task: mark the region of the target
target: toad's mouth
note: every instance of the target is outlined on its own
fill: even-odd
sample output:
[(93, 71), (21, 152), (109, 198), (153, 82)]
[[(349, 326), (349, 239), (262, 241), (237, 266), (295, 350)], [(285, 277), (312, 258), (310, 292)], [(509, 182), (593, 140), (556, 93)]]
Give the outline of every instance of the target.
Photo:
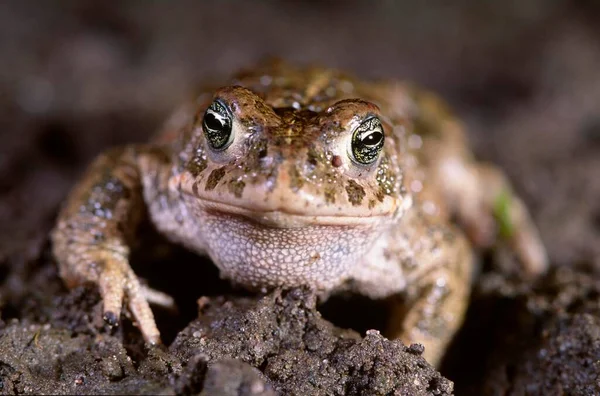
[[(356, 203), (346, 197), (329, 203), (323, 194), (300, 189), (292, 194), (288, 188), (268, 190), (259, 186), (255, 188), (246, 188), (240, 196), (236, 196), (229, 191), (209, 191), (199, 188), (196, 179), (185, 174), (169, 180), (170, 188), (181, 193), (191, 213), (202, 211), (245, 218), (255, 223), (277, 228), (291, 228), (313, 226), (367, 226), (392, 221), (402, 215), (411, 204), (412, 200), (406, 197), (387, 195), (370, 201), (363, 199)], [(282, 182), (278, 185), (288, 185)]]
[(368, 213), (364, 215), (348, 214), (341, 211), (338, 213), (329, 213), (317, 210), (311, 213), (305, 212), (295, 212), (289, 207), (283, 206), (275, 208), (259, 208), (202, 198), (194, 197), (196, 201), (202, 209), (208, 212), (215, 213), (225, 216), (243, 217), (266, 226), (278, 228), (292, 228), (318, 225), (327, 226), (367, 226), (380, 223), (393, 216), (391, 213)]

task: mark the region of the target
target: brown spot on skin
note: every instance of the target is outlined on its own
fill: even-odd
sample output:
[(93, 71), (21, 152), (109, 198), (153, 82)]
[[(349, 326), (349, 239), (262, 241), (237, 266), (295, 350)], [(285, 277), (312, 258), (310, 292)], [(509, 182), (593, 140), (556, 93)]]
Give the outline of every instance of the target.
[(241, 198), (245, 187), (245, 183), (242, 181), (235, 180), (231, 180), (229, 183), (229, 191), (237, 198)]
[(192, 160), (187, 163), (186, 170), (188, 171), (195, 177), (197, 176), (207, 168), (207, 163), (206, 159), (199, 156), (195, 156)]
[(368, 207), (369, 209), (373, 209), (375, 207), (376, 203), (376, 201), (374, 199), (370, 199), (369, 202)]
[(335, 202), (335, 188), (331, 187), (326, 187), (324, 191), (324, 194), (325, 200), (327, 204), (334, 204)]
[(365, 196), (365, 192), (363, 188), (357, 183), (353, 180), (350, 180), (346, 186), (346, 190), (348, 197), (349, 201), (351, 202), (353, 206), (357, 206), (361, 204)]
[(292, 166), (289, 170), (290, 182), (290, 186), (295, 192), (302, 188), (303, 184), (304, 186), (304, 181), (298, 170), (295, 166)]
[(214, 189), (222, 178), (225, 176), (225, 167), (221, 167), (221, 168), (216, 169), (211, 172), (206, 183), (205, 190), (205, 191), (209, 191)]
[(336, 155), (334, 155), (332, 159), (332, 166), (337, 167), (335, 168), (342, 166), (342, 160), (340, 156)]
[(248, 152), (252, 154), (252, 155), (256, 155), (257, 159), (262, 159), (268, 156), (268, 143), (266, 139), (253, 138), (250, 142)]

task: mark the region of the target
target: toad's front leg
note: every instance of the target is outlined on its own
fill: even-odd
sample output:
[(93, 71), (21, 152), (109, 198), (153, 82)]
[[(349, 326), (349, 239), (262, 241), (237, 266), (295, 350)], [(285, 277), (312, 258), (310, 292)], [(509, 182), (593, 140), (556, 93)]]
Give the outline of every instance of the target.
[(425, 346), (424, 356), (433, 366), (438, 366), (451, 340), (462, 324), (468, 305), (472, 280), (473, 258), (470, 246), (460, 231), (449, 225), (437, 224), (425, 224), (426, 230), (417, 245), (413, 245), (414, 261), (415, 266), (406, 272), (407, 287), (403, 303), (394, 300), (387, 335), (391, 338), (399, 338), (406, 344), (419, 343)]
[(432, 364), (437, 366), (454, 335), (462, 324), (469, 298), (472, 279), (473, 257), (470, 246), (460, 230), (438, 219), (427, 216), (421, 212), (407, 214), (406, 218), (377, 244), (357, 269), (353, 277), (360, 293), (379, 298), (389, 296), (392, 307), (390, 314), (390, 321), (385, 335), (391, 339), (400, 339), (407, 345), (418, 343), (425, 347), (424, 357)]
[(71, 193), (66, 205), (60, 214), (57, 225), (52, 234), (53, 250), (58, 262), (60, 273), (66, 284), (71, 287), (90, 282), (98, 285), (103, 301), (104, 318), (110, 325), (117, 325), (123, 302), (126, 301), (146, 341), (156, 343), (161, 340), (153, 315), (138, 279), (129, 265), (130, 244), (134, 236), (136, 228), (145, 210), (140, 171), (138, 163), (143, 149), (131, 146), (123, 148), (114, 149), (98, 157), (90, 167), (82, 180)]
[(428, 362), (437, 367), (453, 337), (462, 324), (468, 303), (470, 292), (470, 264), (468, 256), (459, 255), (452, 257), (446, 257), (439, 267), (430, 270), (414, 280), (415, 284), (409, 287), (406, 300), (402, 302), (394, 300), (392, 306), (391, 319), (386, 335), (393, 339), (400, 339), (406, 344), (419, 343), (425, 346), (424, 356)]

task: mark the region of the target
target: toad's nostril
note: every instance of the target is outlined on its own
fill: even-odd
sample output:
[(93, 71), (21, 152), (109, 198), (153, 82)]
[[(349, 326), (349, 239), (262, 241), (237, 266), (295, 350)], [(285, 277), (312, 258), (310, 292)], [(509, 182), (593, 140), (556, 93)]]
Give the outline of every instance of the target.
[(342, 166), (342, 158), (338, 155), (334, 155), (332, 159), (332, 166), (337, 167), (335, 168)]

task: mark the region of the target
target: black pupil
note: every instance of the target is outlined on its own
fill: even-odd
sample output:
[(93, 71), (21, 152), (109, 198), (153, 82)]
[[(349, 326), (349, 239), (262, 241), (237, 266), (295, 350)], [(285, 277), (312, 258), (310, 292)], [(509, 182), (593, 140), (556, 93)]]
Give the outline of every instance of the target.
[(223, 125), (221, 121), (215, 117), (215, 115), (211, 113), (207, 113), (205, 117), (205, 122), (207, 127), (214, 130), (218, 130), (222, 129), (224, 125)]
[(362, 138), (362, 143), (369, 146), (376, 145), (382, 140), (383, 136), (384, 135), (380, 132), (374, 132)]

